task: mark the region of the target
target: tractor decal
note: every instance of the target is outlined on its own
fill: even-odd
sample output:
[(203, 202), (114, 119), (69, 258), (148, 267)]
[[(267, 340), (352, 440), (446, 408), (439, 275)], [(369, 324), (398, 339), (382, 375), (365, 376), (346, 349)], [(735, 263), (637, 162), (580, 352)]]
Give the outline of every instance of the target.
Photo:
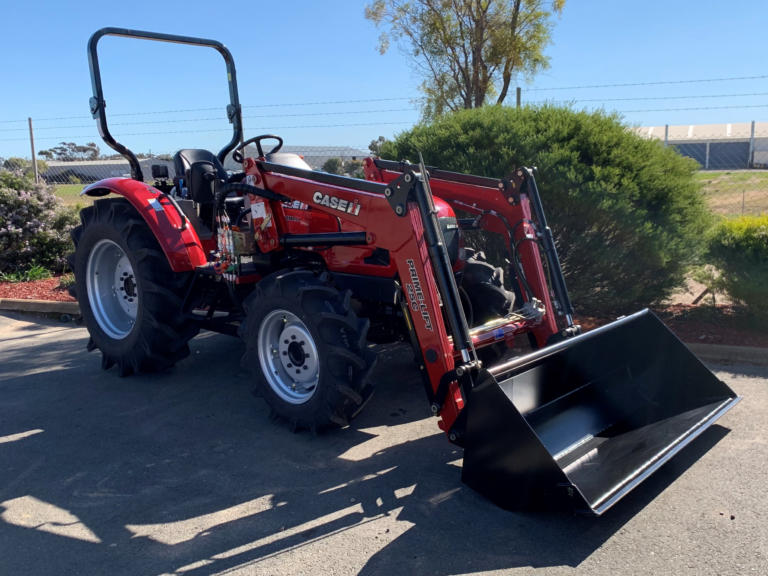
[(338, 211), (356, 216), (360, 213), (360, 205), (357, 199), (352, 201), (325, 194), (319, 191), (316, 191), (313, 196), (313, 201), (319, 205), (329, 207)]
[(428, 308), (425, 302), (424, 295), (421, 286), (421, 282), (413, 259), (408, 259), (407, 262), (411, 283), (406, 283), (406, 288), (410, 302), (410, 306), (413, 311), (420, 314), (425, 323), (425, 328), (430, 331), (433, 331), (432, 323)]

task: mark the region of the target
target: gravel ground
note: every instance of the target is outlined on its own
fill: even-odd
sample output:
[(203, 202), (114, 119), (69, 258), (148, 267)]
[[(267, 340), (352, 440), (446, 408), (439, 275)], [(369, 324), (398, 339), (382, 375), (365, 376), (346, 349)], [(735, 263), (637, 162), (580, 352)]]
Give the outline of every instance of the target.
[(166, 374), (120, 379), (114, 371), (101, 372), (98, 353), (85, 353), (86, 330), (55, 322), (34, 323), (15, 315), (0, 316), (0, 575), (127, 574), (530, 574), (768, 574), (768, 500), (763, 493), (768, 464), (768, 368), (712, 367), (744, 400), (690, 446), (600, 519), (563, 514), (524, 514), (502, 511), (460, 483), (461, 452), (445, 440), (428, 413), (421, 387), (401, 348), (384, 351), (378, 370), (379, 391), (351, 428), (324, 435), (292, 434), (271, 420), (262, 399), (253, 398), (248, 376), (239, 368), (240, 342), (223, 336), (203, 334), (192, 342), (193, 355)]

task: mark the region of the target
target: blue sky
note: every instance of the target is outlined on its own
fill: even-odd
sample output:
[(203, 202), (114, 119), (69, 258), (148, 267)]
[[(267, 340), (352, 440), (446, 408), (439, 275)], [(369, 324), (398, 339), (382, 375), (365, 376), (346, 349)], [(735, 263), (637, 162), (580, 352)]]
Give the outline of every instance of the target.
[[(91, 90), (85, 49), (89, 35), (102, 26), (116, 26), (213, 38), (226, 44), (236, 59), (247, 136), (275, 131), (293, 145), (365, 146), (378, 135), (391, 136), (418, 121), (419, 79), (414, 76), (405, 56), (395, 48), (382, 57), (375, 49), (379, 32), (363, 16), (364, 3), (349, 0), (252, 2), (94, 2), (71, 1), (5, 2), (0, 7), (0, 44), (3, 82), (0, 92), (0, 156), (30, 156), (25, 118), (33, 117), (38, 150), (63, 140), (101, 143), (87, 108)], [(638, 125), (691, 124), (768, 121), (768, 67), (765, 63), (764, 37), (768, 28), (768, 5), (756, 0), (735, 0), (729, 3), (687, 0), (647, 1), (569, 0), (553, 31), (550, 68), (523, 85), (524, 102), (552, 100), (619, 111), (628, 123)], [(112, 134), (137, 151), (172, 152), (181, 147), (207, 147), (218, 151), (230, 135), (224, 112), (227, 98), (223, 61), (215, 51), (106, 37), (99, 45)], [(727, 78), (732, 80), (693, 82), (686, 81)]]

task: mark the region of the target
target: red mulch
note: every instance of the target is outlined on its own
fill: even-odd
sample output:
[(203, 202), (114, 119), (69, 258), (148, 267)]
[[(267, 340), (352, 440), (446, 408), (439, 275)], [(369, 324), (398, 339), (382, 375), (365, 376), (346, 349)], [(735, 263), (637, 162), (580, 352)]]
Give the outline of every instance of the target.
[(60, 287), (60, 278), (56, 277), (30, 282), (11, 283), (7, 282), (0, 282), (0, 298), (21, 299), (30, 299), (54, 301), (73, 301), (75, 300), (69, 293), (66, 288)]
[[(743, 310), (732, 306), (719, 306), (715, 308), (708, 305), (697, 306), (678, 304), (653, 311), (683, 342), (694, 343), (757, 347), (768, 347), (768, 327)], [(590, 330), (610, 322), (613, 318), (580, 317), (576, 319), (585, 331)]]
[[(715, 308), (708, 306), (673, 305), (666, 308), (655, 311), (665, 324), (685, 342), (694, 343), (717, 344), (759, 347), (768, 347), (768, 329), (741, 310), (727, 306)], [(60, 279), (57, 277), (24, 283), (14, 283), (0, 282), (0, 298), (52, 300), (50, 301), (75, 301), (66, 288), (60, 287)], [(585, 331), (609, 323), (613, 318), (580, 317), (576, 319)]]

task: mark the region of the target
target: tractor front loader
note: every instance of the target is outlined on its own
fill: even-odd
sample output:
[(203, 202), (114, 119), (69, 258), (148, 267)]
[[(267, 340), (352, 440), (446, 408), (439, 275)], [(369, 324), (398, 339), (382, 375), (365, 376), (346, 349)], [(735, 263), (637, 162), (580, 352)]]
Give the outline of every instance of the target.
[[(269, 134), (244, 140), (234, 63), (228, 50), (216, 41), (107, 27), (95, 33), (88, 44), (94, 94), (90, 106), (104, 140), (128, 159), (133, 178), (112, 178), (92, 184), (82, 193), (92, 196), (117, 195), (97, 201), (82, 212), (73, 261), (79, 302), (91, 337), (88, 348), (101, 350), (104, 369), (116, 365), (121, 374), (161, 370), (188, 354), (187, 342), (202, 328), (242, 337), (245, 344), (244, 364), (252, 370), (257, 387), (272, 409), (294, 428), (320, 429), (348, 424), (372, 395), (376, 343), (402, 341), (411, 343), (431, 409), (449, 440), (465, 449), (462, 480), (498, 504), (511, 509), (563, 505), (600, 515), (730, 409), (740, 399), (699, 362), (653, 314), (645, 310), (584, 334), (574, 322), (570, 300), (532, 170), (519, 168), (504, 180), (457, 174), (419, 164), (366, 159), (366, 181), (314, 171), (299, 156), (281, 151), (283, 139)], [(217, 154), (197, 149), (180, 150), (174, 158), (176, 173), (172, 179), (157, 169), (155, 185), (146, 185), (137, 157), (113, 138), (108, 130), (97, 53), (98, 40), (109, 35), (214, 47), (225, 59), (230, 98), (227, 114), (234, 128), (232, 140)], [(504, 267), (489, 263), (477, 242), (495, 235), (507, 258)], [(535, 351), (515, 358), (510, 352), (517, 337), (526, 335)], [(223, 164), (230, 155), (241, 169), (228, 173)]]

